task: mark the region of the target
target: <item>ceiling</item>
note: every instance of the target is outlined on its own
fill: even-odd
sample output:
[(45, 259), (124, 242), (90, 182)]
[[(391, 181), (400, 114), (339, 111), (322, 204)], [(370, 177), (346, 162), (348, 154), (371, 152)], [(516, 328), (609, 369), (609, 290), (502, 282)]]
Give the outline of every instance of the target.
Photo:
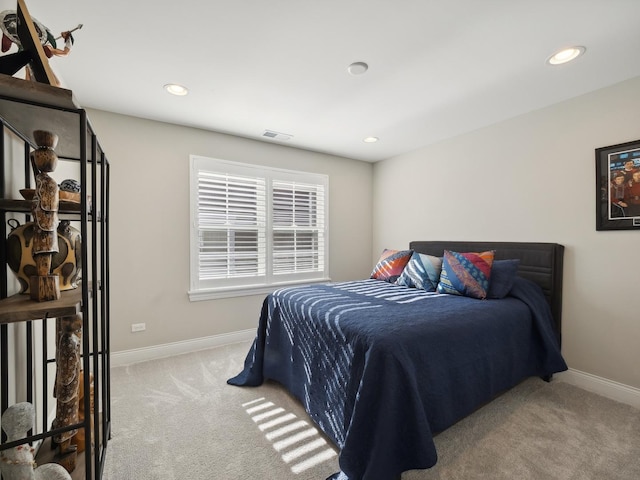
[[(221, 132), (373, 162), (385, 159), (640, 75), (640, 0), (185, 0), (165, 3), (154, 0), (25, 0), (30, 13), (57, 35), (82, 23), (84, 28), (74, 33), (75, 44), (69, 57), (53, 57), (49, 62), (65, 87), (71, 89), (81, 106)], [(583, 45), (587, 52), (572, 63), (553, 67), (544, 61), (561, 47)], [(188, 96), (169, 96), (162, 85), (176, 82), (189, 88)], [(370, 67), (364, 75), (350, 75), (347, 68), (352, 62), (366, 62)], [(293, 136), (288, 141), (263, 137), (265, 129)], [(1, 10), (16, 9), (16, 0), (0, 0)], [(368, 135), (380, 138), (375, 144), (362, 142)]]

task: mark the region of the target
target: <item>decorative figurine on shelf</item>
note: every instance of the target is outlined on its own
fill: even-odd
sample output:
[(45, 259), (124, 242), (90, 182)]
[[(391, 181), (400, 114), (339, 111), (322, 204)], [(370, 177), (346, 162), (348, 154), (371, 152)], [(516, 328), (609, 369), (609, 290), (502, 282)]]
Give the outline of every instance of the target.
[(36, 184), (35, 192), (32, 202), (32, 211), (35, 223), (32, 253), (36, 263), (36, 274), (30, 277), (30, 298), (37, 301), (47, 301), (60, 299), (59, 276), (51, 273), (51, 262), (53, 254), (58, 252), (58, 237), (56, 232), (58, 225), (59, 189), (58, 184), (47, 174), (54, 171), (57, 165), (58, 158), (54, 150), (57, 144), (58, 136), (48, 131), (36, 130), (33, 135), (38, 148), (33, 151), (31, 155)]
[[(56, 351), (56, 373), (54, 391), (54, 396), (56, 400), (56, 417), (52, 425), (54, 429), (68, 426), (79, 422), (79, 393), (81, 357), (80, 352), (82, 332), (82, 314), (61, 317), (56, 320), (56, 334), (57, 338)], [(76, 467), (77, 447), (72, 441), (73, 437), (77, 434), (77, 430), (73, 429), (53, 437), (53, 442), (59, 448), (54, 461), (62, 465), (67, 471), (72, 472)]]
[[(34, 449), (28, 444), (23, 444), (0, 452), (0, 472), (4, 480), (71, 480), (69, 473), (60, 465), (53, 463), (47, 463), (36, 468), (36, 463), (34, 459)], [(6, 432), (8, 442), (25, 438), (28, 431), (34, 427), (35, 411), (33, 405), (27, 402), (21, 402), (8, 407), (1, 417), (2, 429)]]
[[(18, 11), (14, 10), (5, 10), (0, 13), (0, 30), (2, 31), (1, 52), (4, 53), (8, 52), (14, 43), (17, 47), (19, 52), (6, 56), (0, 70), (6, 74), (15, 74), (20, 68), (25, 67), (25, 79), (30, 80), (34, 77), (30, 62), (33, 58), (33, 55), (26, 51), (22, 41), (21, 42), (18, 26), (19, 18)], [(71, 51), (74, 41), (72, 32), (80, 29), (84, 26), (81, 24), (70, 30), (62, 32), (59, 37), (55, 38), (49, 29), (35, 18), (31, 17), (32, 22), (35, 29), (36, 39), (41, 45), (45, 55), (48, 59), (54, 56), (67, 56)], [(57, 40), (64, 39), (64, 48), (58, 48)], [(54, 77), (58, 85), (59, 81)]]
[[(47, 57), (68, 55), (74, 43), (73, 32), (82, 28), (82, 23), (70, 30), (61, 33), (59, 37), (55, 38), (49, 29), (36, 19), (32, 17), (37, 35)], [(18, 35), (17, 23), (18, 25), (18, 15), (16, 10), (5, 10), (0, 13), (0, 29), (2, 33), (1, 50), (3, 54), (11, 48), (12, 44), (16, 44), (17, 48), (22, 50), (23, 46)], [(57, 40), (62, 38), (66, 41), (64, 49), (57, 48)]]

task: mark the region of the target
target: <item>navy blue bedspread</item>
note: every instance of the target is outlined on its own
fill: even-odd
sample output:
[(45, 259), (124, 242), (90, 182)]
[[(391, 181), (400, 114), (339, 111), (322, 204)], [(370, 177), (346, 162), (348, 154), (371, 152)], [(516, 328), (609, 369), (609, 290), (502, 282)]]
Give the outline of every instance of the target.
[(243, 372), (227, 381), (231, 385), (258, 386), (267, 378), (279, 382), (301, 401), (309, 415), (340, 449), (339, 462), (343, 477), (352, 480), (391, 480), (405, 470), (429, 468), (438, 461), (432, 435), (447, 428), (505, 390), (532, 376), (545, 376), (567, 369), (553, 332), (551, 314), (541, 289), (533, 282), (518, 278), (508, 297), (498, 300), (482, 300), (427, 292), (374, 280), (285, 288), (268, 295), (263, 304), (256, 338), (246, 358)]

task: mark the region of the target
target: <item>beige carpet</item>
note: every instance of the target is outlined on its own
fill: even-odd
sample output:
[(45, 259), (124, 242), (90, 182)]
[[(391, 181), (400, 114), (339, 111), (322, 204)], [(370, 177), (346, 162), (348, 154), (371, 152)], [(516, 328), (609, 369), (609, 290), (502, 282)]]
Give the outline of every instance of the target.
[[(266, 480), (277, 479), (322, 480), (339, 469), (336, 449), (313, 425), (298, 402), (276, 384), (268, 383), (257, 388), (228, 386), (225, 382), (241, 370), (249, 344), (243, 343), (112, 369), (112, 439), (108, 446), (104, 480)], [(534, 377), (524, 382), (436, 437), (439, 461), (431, 470), (404, 472), (402, 480), (472, 480), (476, 479), (507, 480), (640, 480), (640, 410), (607, 399), (561, 382), (546, 383)]]

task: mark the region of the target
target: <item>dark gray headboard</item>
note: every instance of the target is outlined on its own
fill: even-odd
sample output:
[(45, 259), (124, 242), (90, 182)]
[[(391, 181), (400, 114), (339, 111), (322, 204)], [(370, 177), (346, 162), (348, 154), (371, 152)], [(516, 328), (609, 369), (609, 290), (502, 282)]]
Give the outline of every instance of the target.
[(445, 249), (460, 252), (495, 250), (495, 259), (520, 259), (518, 275), (533, 281), (541, 286), (550, 305), (555, 322), (555, 328), (559, 341), (561, 337), (562, 291), (563, 279), (563, 260), (564, 246), (556, 243), (499, 242), (453, 241), (412, 241), (409, 246), (412, 250), (422, 253), (442, 257)]

